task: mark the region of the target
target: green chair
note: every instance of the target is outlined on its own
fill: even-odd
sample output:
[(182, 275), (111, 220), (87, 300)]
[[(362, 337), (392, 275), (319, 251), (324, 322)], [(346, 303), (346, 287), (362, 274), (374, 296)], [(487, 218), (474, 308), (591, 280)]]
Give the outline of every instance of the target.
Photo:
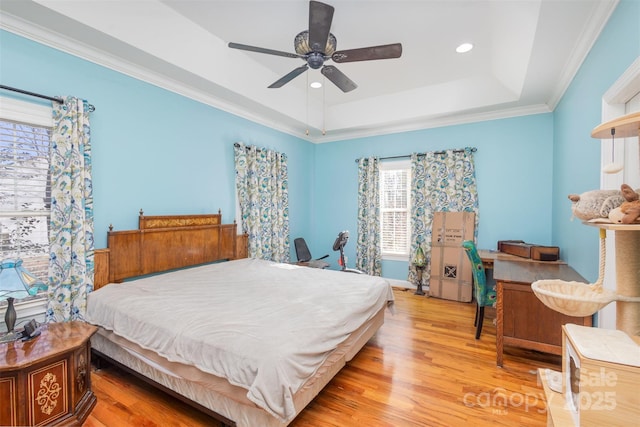
[(476, 247), (473, 241), (465, 240), (462, 245), (470, 261), (473, 270), (474, 294), (477, 305), (475, 318), (476, 334), (475, 338), (479, 339), (482, 329), (484, 317), (484, 310), (485, 306), (495, 306), (496, 300), (496, 293), (495, 288), (489, 288), (487, 284), (486, 274), (483, 264)]

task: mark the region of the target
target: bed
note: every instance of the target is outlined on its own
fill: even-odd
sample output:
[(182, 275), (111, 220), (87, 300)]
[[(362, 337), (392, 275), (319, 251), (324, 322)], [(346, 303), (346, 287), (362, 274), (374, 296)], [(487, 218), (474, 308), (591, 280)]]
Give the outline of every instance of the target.
[(97, 278), (96, 289), (88, 298), (86, 320), (100, 328), (91, 340), (94, 357), (114, 363), (207, 413), (227, 426), (287, 426), (339, 371), (366, 343), (384, 323), (385, 310), (393, 306), (393, 295), (390, 284), (383, 278), (246, 258), (246, 236), (237, 236), (235, 224), (221, 224), (221, 214), (144, 217), (141, 211), (138, 230), (108, 231), (108, 248), (96, 257), (96, 277), (108, 277), (106, 286)]

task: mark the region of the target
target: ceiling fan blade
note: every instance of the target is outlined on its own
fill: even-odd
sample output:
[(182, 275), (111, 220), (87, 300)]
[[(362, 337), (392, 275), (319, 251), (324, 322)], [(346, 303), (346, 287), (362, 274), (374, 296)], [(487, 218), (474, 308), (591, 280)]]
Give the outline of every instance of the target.
[(327, 65), (322, 68), (321, 73), (326, 77), (345, 93), (353, 90), (357, 88), (357, 85), (351, 80), (343, 73), (334, 66), (330, 65)]
[(279, 88), (295, 78), (296, 77), (304, 72), (308, 69), (308, 65), (306, 64), (302, 66), (295, 69), (278, 80), (269, 86), (268, 88)]
[(304, 58), (297, 54), (280, 51), (269, 49), (252, 46), (230, 42), (228, 45), (231, 48), (261, 53), (280, 56), (294, 58)]
[(347, 50), (337, 51), (332, 55), (332, 60), (337, 63), (341, 63), (372, 60), (398, 58), (402, 55), (402, 45), (399, 43), (392, 44)]
[(324, 53), (330, 31), (334, 10), (332, 6), (316, 1), (310, 1), (309, 10), (309, 45), (314, 52), (320, 52)]

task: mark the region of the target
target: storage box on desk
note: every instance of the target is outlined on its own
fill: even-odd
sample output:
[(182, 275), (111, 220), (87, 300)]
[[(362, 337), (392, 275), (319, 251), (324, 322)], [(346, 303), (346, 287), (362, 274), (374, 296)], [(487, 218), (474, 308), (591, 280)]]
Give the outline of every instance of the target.
[(505, 253), (529, 259), (541, 261), (557, 261), (559, 258), (559, 248), (555, 246), (544, 246), (527, 243), (519, 240), (507, 240), (505, 241), (498, 241), (498, 250)]
[(472, 300), (473, 288), (472, 269), (468, 258), (461, 245), (464, 240), (473, 240), (475, 227), (475, 214), (471, 212), (435, 212), (432, 227), (431, 267), (430, 271), (429, 296), (468, 303)]

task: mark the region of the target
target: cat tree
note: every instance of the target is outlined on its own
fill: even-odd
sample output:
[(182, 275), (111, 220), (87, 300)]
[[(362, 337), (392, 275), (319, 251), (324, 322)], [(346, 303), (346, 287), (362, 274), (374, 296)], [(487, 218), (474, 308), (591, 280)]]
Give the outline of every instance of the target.
[[(616, 328), (625, 332), (630, 336), (640, 336), (640, 224), (618, 224), (598, 222), (588, 222), (584, 224), (600, 228), (600, 269), (598, 281), (591, 285), (574, 282), (565, 282), (557, 280), (544, 280), (536, 282), (532, 285), (533, 291), (544, 304), (557, 311), (574, 316), (587, 316), (595, 313), (611, 302), (616, 302)], [(637, 137), (640, 145), (640, 113), (633, 113), (599, 125), (592, 131), (591, 136), (600, 139), (610, 138), (613, 133), (618, 137)], [(615, 293), (602, 287), (605, 257), (604, 240), (607, 229), (615, 232), (616, 283)]]

